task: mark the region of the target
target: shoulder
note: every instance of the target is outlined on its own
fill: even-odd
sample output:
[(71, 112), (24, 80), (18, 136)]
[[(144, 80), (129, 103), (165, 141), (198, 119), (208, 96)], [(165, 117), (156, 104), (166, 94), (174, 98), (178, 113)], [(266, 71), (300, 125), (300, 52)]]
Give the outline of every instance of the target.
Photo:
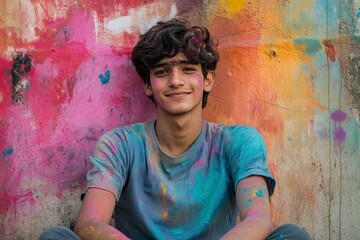
[(250, 126), (233, 124), (229, 125), (210, 122), (207, 122), (208, 130), (209, 132), (214, 133), (217, 135), (221, 135), (226, 140), (230, 141), (237, 140), (237, 141), (243, 139), (243, 140), (256, 139), (262, 139), (261, 135), (260, 134), (255, 128)]
[(149, 134), (151, 126), (152, 126), (153, 122), (146, 122), (142, 123), (136, 123), (128, 125), (118, 127), (111, 130), (102, 135), (99, 139), (99, 143), (107, 143), (126, 142), (133, 141), (137, 139), (141, 139), (148, 134)]

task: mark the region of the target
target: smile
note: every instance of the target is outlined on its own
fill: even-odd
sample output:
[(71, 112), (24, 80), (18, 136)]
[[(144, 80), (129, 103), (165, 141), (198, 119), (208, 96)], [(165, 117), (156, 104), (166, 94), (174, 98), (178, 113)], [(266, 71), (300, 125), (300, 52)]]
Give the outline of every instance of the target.
[(174, 98), (178, 98), (186, 96), (190, 94), (190, 92), (184, 91), (177, 91), (179, 92), (175, 92), (167, 93), (164, 95), (167, 97)]

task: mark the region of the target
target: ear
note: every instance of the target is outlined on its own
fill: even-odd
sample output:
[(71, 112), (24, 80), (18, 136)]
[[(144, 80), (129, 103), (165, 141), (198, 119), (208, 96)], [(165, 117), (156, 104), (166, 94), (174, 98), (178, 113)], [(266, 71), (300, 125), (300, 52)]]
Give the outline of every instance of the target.
[(151, 95), (152, 97), (152, 89), (150, 84), (144, 83), (144, 88), (146, 95), (150, 97)]
[(206, 92), (210, 92), (212, 89), (215, 82), (215, 74), (214, 70), (210, 70), (207, 74), (207, 76), (204, 80), (204, 91)]

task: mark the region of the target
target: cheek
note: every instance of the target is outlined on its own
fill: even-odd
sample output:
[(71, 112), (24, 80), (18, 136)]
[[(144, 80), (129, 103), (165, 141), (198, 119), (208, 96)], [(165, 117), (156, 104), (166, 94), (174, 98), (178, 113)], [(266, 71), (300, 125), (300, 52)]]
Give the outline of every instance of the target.
[(152, 78), (151, 81), (151, 86), (153, 87), (157, 87), (159, 83), (158, 79), (156, 78)]
[(194, 76), (194, 79), (197, 85), (198, 87), (199, 85), (199, 88), (203, 89), (204, 81), (203, 77), (201, 76), (203, 75), (198, 74)]
[(194, 81), (197, 87), (196, 86), (197, 90), (197, 95), (202, 98), (204, 89), (204, 79), (202, 75), (198, 74), (199, 75), (194, 76)]

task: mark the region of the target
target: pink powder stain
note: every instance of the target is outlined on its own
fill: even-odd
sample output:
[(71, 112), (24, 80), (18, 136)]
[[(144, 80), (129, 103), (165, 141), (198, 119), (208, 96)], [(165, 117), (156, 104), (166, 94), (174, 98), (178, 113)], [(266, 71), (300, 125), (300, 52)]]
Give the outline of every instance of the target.
[(0, 204), (0, 214), (3, 214), (7, 212), (14, 213), (16, 213), (16, 206), (17, 204), (21, 204), (26, 202), (30, 202), (31, 206), (35, 206), (36, 202), (33, 191), (27, 190), (25, 193), (21, 194), (9, 194), (5, 192), (0, 192), (0, 199), (2, 200), (2, 204)]
[(199, 168), (203, 165), (203, 161), (204, 160), (200, 159), (196, 162), (197, 163), (192, 166), (195, 168)]
[[(53, 129), (61, 112), (61, 105), (67, 103), (71, 102), (74, 94), (74, 88), (78, 80), (75, 75), (79, 68), (90, 56), (87, 46), (93, 47), (95, 42), (93, 33), (94, 25), (90, 15), (86, 12), (77, 12), (75, 11), (70, 14), (68, 19), (57, 19), (49, 23), (44, 29), (43, 35), (39, 32), (41, 37), (38, 41), (32, 44), (37, 47), (30, 53), (35, 64), (33, 67), (34, 72), (31, 77), (31, 89), (27, 97), (27, 103), (30, 107), (39, 128), (37, 132), (37, 142), (41, 143), (48, 140), (49, 134)], [(79, 28), (79, 23), (84, 24)]]
[(247, 212), (247, 216), (260, 216), (261, 215), (259, 211), (257, 210), (249, 209)]
[[(0, 213), (9, 213), (9, 219), (14, 219), (21, 204), (40, 205), (47, 199), (37, 199), (33, 196), (38, 192), (45, 192), (47, 196), (55, 196), (59, 199), (63, 199), (63, 192), (77, 188), (82, 188), (85, 182), (85, 176), (90, 166), (88, 158), (102, 132), (124, 124), (149, 120), (155, 116), (151, 101), (144, 94), (141, 80), (136, 74), (129, 60), (130, 47), (117, 47), (96, 42), (95, 35), (95, 25), (89, 11), (76, 10), (69, 12), (67, 17), (56, 19), (50, 19), (44, 22), (45, 28), (35, 30), (39, 39), (35, 42), (25, 42), (15, 37), (11, 42), (14, 48), (23, 50), (32, 57), (33, 63), (31, 70), (26, 77), (30, 83), (30, 88), (26, 92), (24, 105), (12, 103), (10, 90), (11, 82), (9, 71), (12, 66), (12, 59), (0, 58), (0, 92), (1, 96), (0, 107), (0, 152), (5, 151), (7, 146), (12, 146), (17, 151), (9, 158), (8, 164), (0, 160)], [(98, 73), (108, 68), (112, 75), (112, 81), (103, 88), (97, 78)], [(121, 110), (123, 117), (108, 112), (109, 107)], [(8, 222), (6, 226), (10, 232), (13, 222)], [(12, 161), (15, 156), (18, 161)], [(129, 36), (131, 41), (134, 36)]]
[[(37, 46), (30, 54), (34, 62), (29, 78), (31, 86), (26, 96), (25, 106), (13, 105), (11, 99), (10, 86), (11, 80), (6, 71), (1, 68), (0, 73), (1, 78), (0, 89), (2, 96), (0, 122), (1, 137), (7, 140), (0, 141), (0, 147), (4, 148), (14, 143), (13, 147), (17, 149), (17, 157), (26, 161), (14, 161), (7, 165), (1, 160), (0, 178), (2, 186), (10, 186), (8, 196), (22, 196), (22, 186), (27, 186), (31, 189), (34, 181), (45, 182), (41, 189), (55, 195), (61, 200), (63, 191), (82, 186), (89, 166), (88, 157), (94, 149), (97, 140), (101, 135), (103, 129), (108, 130), (120, 125), (153, 118), (154, 112), (150, 102), (144, 94), (141, 81), (137, 76), (129, 60), (129, 50), (119, 51), (114, 46), (97, 44), (95, 40), (94, 24), (88, 13), (79, 11), (74, 11), (67, 20), (62, 19), (54, 20), (49, 26), (44, 28), (44, 35), (39, 31), (41, 38), (35, 43), (30, 43), (25, 47)], [(103, 88), (97, 79), (98, 72), (102, 72), (106, 66), (112, 72), (114, 81)], [(118, 116), (111, 116), (108, 110), (110, 106), (121, 110), (124, 117)], [(0, 59), (8, 69), (11, 69), (11, 60)], [(7, 208), (14, 208), (17, 201), (9, 200)], [(61, 36), (65, 28), (67, 36)], [(139, 96), (134, 102), (132, 96)], [(29, 169), (25, 173), (20, 169)], [(78, 22), (82, 24), (80, 29)]]

